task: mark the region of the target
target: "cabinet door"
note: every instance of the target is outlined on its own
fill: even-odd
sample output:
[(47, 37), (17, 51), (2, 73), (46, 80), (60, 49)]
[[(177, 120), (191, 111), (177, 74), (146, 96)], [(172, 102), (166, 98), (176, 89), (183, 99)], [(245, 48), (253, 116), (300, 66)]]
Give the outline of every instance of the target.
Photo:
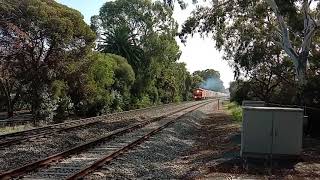
[(270, 111), (262, 111), (248, 110), (244, 110), (243, 119), (244, 119), (243, 124), (242, 152), (255, 153), (268, 153), (268, 155), (271, 151), (272, 131), (272, 112)]
[(295, 155), (299, 155), (301, 151), (302, 147), (303, 116), (303, 112), (274, 112), (273, 118), (274, 130), (272, 153), (276, 154)]

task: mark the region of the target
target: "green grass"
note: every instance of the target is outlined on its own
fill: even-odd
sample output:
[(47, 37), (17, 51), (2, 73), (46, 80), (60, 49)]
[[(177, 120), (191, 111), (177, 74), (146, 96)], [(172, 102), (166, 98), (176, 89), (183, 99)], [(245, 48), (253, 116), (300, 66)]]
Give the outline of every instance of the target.
[(231, 115), (233, 120), (237, 122), (242, 122), (242, 107), (238, 105), (238, 104), (234, 102), (229, 102), (231, 103), (226, 104), (226, 107), (228, 111)]
[(33, 128), (31, 125), (18, 125), (16, 126), (11, 126), (13, 127), (9, 126), (5, 127), (0, 127), (0, 135), (11, 133), (17, 132), (20, 131), (27, 130)]

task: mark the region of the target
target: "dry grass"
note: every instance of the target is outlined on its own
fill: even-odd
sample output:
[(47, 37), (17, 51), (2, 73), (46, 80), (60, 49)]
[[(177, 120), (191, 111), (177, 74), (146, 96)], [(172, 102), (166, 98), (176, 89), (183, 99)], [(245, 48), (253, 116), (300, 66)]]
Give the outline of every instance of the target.
[(35, 128), (32, 125), (28, 124), (24, 125), (20, 125), (12, 126), (0, 127), (0, 135), (11, 133), (12, 133), (16, 132), (30, 129)]

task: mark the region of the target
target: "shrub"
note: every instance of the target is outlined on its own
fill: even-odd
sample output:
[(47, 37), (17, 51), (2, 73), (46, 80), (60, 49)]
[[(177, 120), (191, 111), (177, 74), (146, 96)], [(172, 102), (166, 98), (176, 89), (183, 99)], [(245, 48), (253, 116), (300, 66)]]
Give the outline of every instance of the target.
[(241, 122), (242, 120), (242, 107), (237, 104), (238, 103), (232, 102), (228, 104), (227, 103), (227, 108), (231, 115), (233, 120), (237, 122)]

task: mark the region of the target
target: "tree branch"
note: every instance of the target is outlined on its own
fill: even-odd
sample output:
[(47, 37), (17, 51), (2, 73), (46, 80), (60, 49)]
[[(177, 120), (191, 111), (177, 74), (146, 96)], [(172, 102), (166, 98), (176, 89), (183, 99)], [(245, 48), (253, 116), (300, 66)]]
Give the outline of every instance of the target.
[(285, 51), (291, 58), (292, 59), (295, 66), (296, 67), (298, 67), (299, 63), (298, 57), (299, 57), (297, 53), (294, 49), (292, 45), (290, 40), (288, 28), (284, 21), (283, 16), (281, 15), (277, 5), (274, 0), (267, 0), (267, 3), (270, 5), (274, 12), (277, 19), (278, 24), (281, 32), (281, 41), (282, 39), (281, 45)]
[(309, 2), (308, 0), (305, 0), (303, 1), (302, 10), (304, 18), (304, 38), (301, 47), (302, 52), (308, 53), (310, 49), (310, 46), (312, 38), (314, 35), (317, 29), (317, 25), (315, 21), (310, 15), (309, 13), (310, 9), (310, 4), (312, 1), (312, 0)]

